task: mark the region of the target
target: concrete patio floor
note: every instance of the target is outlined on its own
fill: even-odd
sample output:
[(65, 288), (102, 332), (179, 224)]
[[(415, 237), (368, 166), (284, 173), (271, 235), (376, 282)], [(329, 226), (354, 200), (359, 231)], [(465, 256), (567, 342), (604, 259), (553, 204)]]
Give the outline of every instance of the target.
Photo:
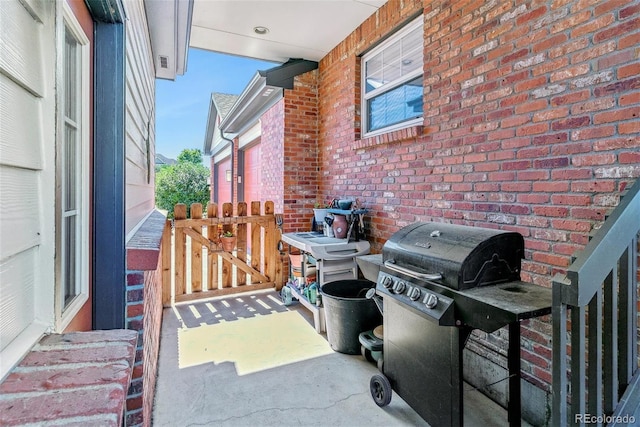
[[(369, 390), (369, 379), (378, 372), (374, 364), (367, 362), (360, 356), (345, 355), (331, 350), (324, 335), (315, 333), (309, 312), (298, 304), (287, 307), (282, 304), (276, 292), (266, 291), (180, 305), (165, 310), (162, 326), (158, 378), (152, 422), (155, 426), (429, 426), (426, 422), (394, 392), (390, 405), (380, 408), (373, 402)], [(506, 411), (477, 391), (466, 391), (465, 396), (465, 426), (507, 426)]]

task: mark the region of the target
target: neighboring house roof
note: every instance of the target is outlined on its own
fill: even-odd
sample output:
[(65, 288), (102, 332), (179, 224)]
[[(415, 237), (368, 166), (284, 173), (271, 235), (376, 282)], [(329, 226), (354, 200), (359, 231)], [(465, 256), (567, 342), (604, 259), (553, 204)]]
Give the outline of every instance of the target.
[(221, 120), (225, 118), (239, 97), (238, 95), (234, 95), (214, 92), (216, 93), (212, 93), (212, 99), (215, 103), (218, 108), (218, 113), (221, 119)]
[(225, 140), (223, 139), (219, 129), (219, 125), (232, 109), (240, 96), (236, 95), (215, 92), (211, 94), (203, 152), (206, 155), (213, 155), (226, 145)]
[(177, 161), (173, 159), (167, 157), (159, 153), (156, 153), (155, 158), (155, 165), (172, 165), (177, 163)]

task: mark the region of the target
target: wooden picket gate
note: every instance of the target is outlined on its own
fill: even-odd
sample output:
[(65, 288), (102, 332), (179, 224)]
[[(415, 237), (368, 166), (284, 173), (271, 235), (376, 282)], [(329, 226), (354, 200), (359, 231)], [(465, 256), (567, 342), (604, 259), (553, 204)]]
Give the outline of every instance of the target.
[[(270, 288), (280, 289), (283, 284), (282, 268), (284, 255), (277, 250), (282, 231), (276, 226), (273, 202), (269, 201), (264, 204), (264, 213), (261, 214), (261, 202), (251, 202), (251, 214), (247, 216), (247, 203), (238, 203), (235, 217), (232, 203), (223, 203), (222, 208), (222, 216), (219, 217), (217, 204), (213, 203), (208, 204), (205, 218), (201, 204), (191, 204), (190, 219), (186, 214), (186, 205), (182, 204), (175, 205), (173, 221), (169, 220), (163, 238), (163, 305), (168, 306), (173, 302), (181, 302)], [(231, 231), (238, 237), (234, 251), (224, 251), (220, 245), (219, 236), (226, 231)]]

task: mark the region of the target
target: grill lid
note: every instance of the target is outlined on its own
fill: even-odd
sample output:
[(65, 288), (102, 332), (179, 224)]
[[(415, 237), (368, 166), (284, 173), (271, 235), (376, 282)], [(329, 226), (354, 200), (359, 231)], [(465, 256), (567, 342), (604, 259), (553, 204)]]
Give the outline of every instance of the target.
[[(519, 233), (484, 228), (434, 222), (424, 223), (419, 222), (405, 227), (394, 233), (384, 246), (382, 253), (385, 266), (391, 270), (406, 269), (418, 273), (414, 277), (431, 280), (453, 289), (462, 290), (516, 280), (520, 280), (521, 260), (524, 254), (524, 240)], [(406, 274), (413, 275), (404, 271), (400, 271)]]

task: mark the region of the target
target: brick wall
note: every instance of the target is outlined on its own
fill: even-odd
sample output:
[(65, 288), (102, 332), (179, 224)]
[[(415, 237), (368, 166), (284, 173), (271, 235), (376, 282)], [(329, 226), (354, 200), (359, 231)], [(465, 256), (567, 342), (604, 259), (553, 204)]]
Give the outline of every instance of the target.
[(125, 421), (125, 425), (130, 426), (143, 425), (143, 387), (144, 383), (143, 376), (145, 367), (144, 364), (144, 311), (145, 275), (143, 270), (127, 270), (127, 328), (136, 331), (138, 335), (136, 346), (136, 354), (131, 384), (128, 390)]
[(156, 381), (162, 316), (162, 264), (160, 255), (162, 250), (161, 244), (162, 234), (165, 229), (166, 217), (155, 210), (139, 229), (127, 245), (127, 328), (138, 332), (138, 336), (135, 361), (131, 383), (128, 392), (126, 405), (125, 426), (151, 426), (151, 420)]
[[(371, 211), (366, 223), (375, 253), (395, 230), (416, 221), (440, 221), (519, 231), (524, 236), (526, 247), (522, 279), (549, 287), (554, 274), (565, 270), (573, 253), (585, 245), (589, 233), (620, 200), (620, 191), (640, 176), (639, 131), (640, 78), (639, 51), (640, 6), (635, 1), (423, 1), (390, 1), (320, 61), (318, 81), (320, 192), (326, 197), (337, 195), (360, 198)], [(360, 138), (360, 66), (358, 56), (404, 22), (422, 12), (424, 17), (424, 126), (371, 138)], [(523, 323), (523, 371), (529, 381), (547, 389), (550, 378), (550, 323), (544, 318)], [(493, 334), (476, 334), (470, 349), (503, 365), (504, 331)]]
[(41, 339), (0, 384), (0, 426), (45, 425), (87, 425), (116, 427), (122, 425), (126, 394), (131, 379), (135, 354), (136, 332), (127, 330), (76, 332), (48, 335)]
[[(284, 89), (284, 95), (282, 99), (261, 116), (261, 150), (263, 161), (261, 165), (262, 201), (273, 200), (275, 212), (282, 213), (284, 219), (283, 232), (310, 230), (313, 205), (319, 192), (318, 133), (318, 99), (317, 70), (294, 77), (294, 89)], [(284, 259), (283, 271), (289, 271), (288, 259)]]
[(151, 421), (154, 400), (157, 375), (157, 367), (159, 351), (163, 307), (162, 302), (162, 264), (160, 261), (156, 271), (145, 273), (145, 290), (147, 290), (145, 297), (145, 317), (144, 319), (147, 330), (144, 340), (144, 365), (146, 369), (144, 373), (144, 380), (147, 387), (143, 396), (143, 416), (145, 420)]
[(294, 81), (294, 88), (290, 90), (285, 89), (284, 98), (284, 158), (285, 162), (284, 187), (284, 211), (285, 219), (289, 225), (288, 230), (310, 230), (311, 224), (312, 211), (319, 191), (318, 186), (319, 171), (318, 154), (318, 106), (317, 69), (296, 77)]
[(275, 212), (283, 212), (285, 222), (284, 231), (307, 230), (311, 227), (312, 209), (318, 193), (318, 175), (319, 169), (317, 145), (318, 137), (318, 126), (317, 122), (318, 112), (317, 71), (315, 70), (295, 77), (293, 90), (285, 89), (283, 99), (266, 112), (261, 118), (261, 146), (263, 159), (269, 159), (262, 163), (262, 201), (273, 200), (275, 204)]
[(145, 425), (150, 425), (156, 381), (162, 311), (161, 263), (156, 271), (128, 271), (127, 274), (129, 286), (128, 290), (127, 317), (128, 327), (137, 331), (139, 335), (136, 352), (136, 360), (133, 372), (131, 385), (128, 392), (126, 410), (126, 426)]
[(283, 213), (284, 186), (284, 100), (281, 100), (261, 116), (261, 152), (263, 161), (261, 164), (261, 179), (262, 183), (261, 192), (261, 202), (269, 200), (273, 200), (275, 204), (275, 212)]

